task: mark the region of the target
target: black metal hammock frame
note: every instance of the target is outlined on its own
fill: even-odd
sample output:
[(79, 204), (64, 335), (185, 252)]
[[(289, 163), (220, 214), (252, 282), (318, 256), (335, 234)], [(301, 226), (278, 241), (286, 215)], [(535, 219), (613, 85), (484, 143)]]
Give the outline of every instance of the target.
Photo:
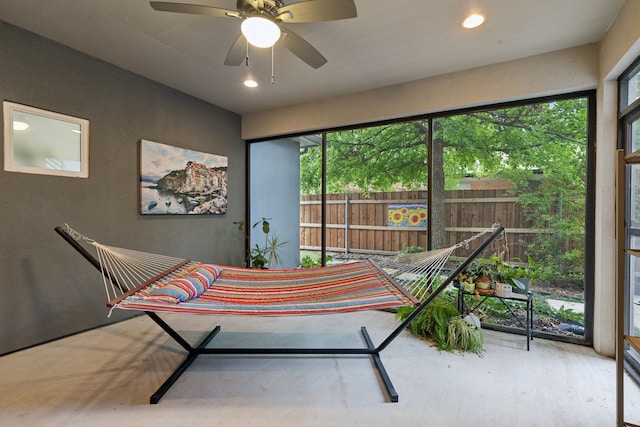
[[(163, 274), (144, 281), (137, 289), (129, 289), (113, 270), (105, 269), (105, 264), (100, 255), (96, 257), (80, 244), (78, 240), (83, 240), (102, 249), (106, 248), (110, 252), (119, 249), (100, 245), (69, 228), (56, 227), (55, 231), (61, 236), (89, 262), (100, 271), (105, 279), (105, 285), (109, 284), (120, 290), (123, 295), (109, 302), (108, 307), (140, 310), (149, 317), (186, 351), (186, 358), (169, 377), (150, 397), (150, 403), (156, 405), (198, 356), (207, 354), (212, 355), (343, 355), (359, 355), (371, 357), (390, 400), (394, 402), (398, 402), (398, 395), (381, 360), (380, 354), (441, 292), (445, 290), (473, 259), (477, 257), (498, 237), (503, 233), (504, 229), (501, 225), (495, 223), (492, 227), (452, 247), (469, 249), (470, 242), (478, 239), (477, 246), (445, 277), (440, 273), (441, 265), (429, 280), (437, 276), (434, 286), (419, 297), (421, 301), (413, 312), (402, 322), (376, 347), (364, 326), (360, 330), (367, 347), (341, 348), (235, 348), (207, 347), (213, 338), (220, 332), (221, 328), (217, 326), (195, 345), (191, 344), (159, 316), (158, 312), (176, 312), (169, 309), (163, 310), (153, 306), (149, 309), (135, 305), (131, 309), (120, 305), (124, 298), (162, 279)], [(406, 286), (407, 276), (411, 277), (410, 282), (417, 283), (424, 282), (424, 276), (431, 272), (425, 272), (423, 268), (417, 275), (414, 270), (406, 269), (399, 263), (377, 264), (372, 264), (381, 280), (391, 283), (399, 289), (407, 289), (412, 290), (411, 286)], [(176, 269), (172, 268), (165, 273), (169, 274)], [(136, 253), (135, 251), (123, 250), (127, 252)]]

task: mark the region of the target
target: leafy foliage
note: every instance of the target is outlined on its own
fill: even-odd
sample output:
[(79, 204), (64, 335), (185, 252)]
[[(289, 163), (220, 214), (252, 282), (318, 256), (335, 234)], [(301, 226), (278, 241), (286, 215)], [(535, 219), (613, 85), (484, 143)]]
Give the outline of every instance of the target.
[[(373, 190), (386, 191), (393, 189), (398, 184), (410, 189), (416, 189), (427, 185), (427, 171), (426, 167), (427, 147), (425, 137), (429, 134), (416, 122), (408, 122), (332, 133), (327, 135), (327, 192), (332, 193), (343, 193), (354, 187), (359, 188), (366, 194)], [(319, 147), (307, 149), (301, 157), (301, 191), (306, 194), (320, 194), (321, 154)]]
[[(515, 187), (511, 192), (522, 206), (530, 228), (553, 229), (554, 233), (550, 235), (541, 234), (527, 249), (528, 253), (546, 269), (545, 276), (563, 276), (570, 272), (583, 270), (584, 256), (584, 241), (587, 141), (586, 99), (580, 98), (444, 118), (436, 126), (434, 140), (444, 147), (443, 166), (447, 182), (442, 185), (450, 189), (464, 175), (499, 177), (512, 183)], [(466, 145), (460, 145), (454, 131), (462, 127), (469, 128), (462, 134), (468, 139)], [(452, 127), (451, 120), (457, 125)]]
[(492, 274), (494, 279), (510, 284), (513, 288), (516, 286), (512, 280), (526, 278), (532, 279), (532, 284), (535, 283), (535, 280), (541, 277), (541, 270), (536, 262), (529, 255), (527, 263), (523, 263), (519, 258), (512, 258), (508, 263), (504, 258), (504, 253), (492, 255), (489, 260), (491, 261), (493, 268)]
[[(417, 336), (434, 339), (438, 348), (445, 350), (451, 350), (447, 343), (447, 336), (449, 321), (459, 314), (455, 306), (445, 299), (439, 298), (435, 298), (422, 312), (413, 319), (409, 326), (410, 330)], [(413, 311), (413, 307), (403, 307), (398, 310), (396, 317), (400, 320), (406, 319)]]
[(419, 246), (405, 246), (400, 252), (401, 254), (416, 253), (420, 253), (425, 251), (425, 249)]
[(469, 281), (473, 282), (477, 278), (485, 276), (491, 277), (493, 272), (492, 265), (487, 260), (476, 258), (470, 262), (464, 270), (460, 275), (459, 280), (462, 281)]
[[(438, 296), (426, 308), (411, 321), (409, 327), (414, 335), (425, 338), (433, 339), (438, 349), (448, 351), (457, 350), (462, 352), (469, 351), (480, 355), (483, 350), (483, 336), (482, 331), (466, 322), (459, 314), (456, 308), (448, 299)], [(413, 307), (402, 307), (397, 312), (396, 317), (403, 322), (413, 311)]]
[[(265, 241), (263, 247), (256, 243), (254, 247), (250, 249), (247, 255), (247, 265), (253, 268), (266, 268), (275, 266), (281, 262), (279, 251), (282, 246), (289, 242), (282, 242), (279, 237), (271, 232), (270, 222), (271, 218), (263, 218), (252, 225), (252, 230), (259, 226), (264, 235)], [(249, 241), (249, 236), (244, 227), (244, 221), (234, 221), (233, 223), (237, 226), (239, 231), (241, 231), (245, 234), (245, 238)]]
[[(320, 258), (315, 259), (311, 255), (307, 254), (301, 258), (301, 267), (304, 268), (321, 267), (322, 263)], [(330, 255), (325, 256), (325, 265), (334, 258)]]
[(555, 316), (564, 321), (570, 321), (577, 322), (584, 325), (584, 314), (576, 311), (571, 308), (565, 308), (563, 303), (556, 311)]
[[(513, 184), (512, 194), (522, 206), (529, 228), (553, 229), (553, 234), (541, 234), (527, 249), (528, 254), (538, 261), (546, 276), (562, 276), (583, 272), (587, 144), (587, 98), (576, 98), (435, 118), (431, 130), (427, 119), (331, 133), (327, 135), (327, 192), (340, 193), (357, 188), (367, 194), (372, 191), (388, 191), (396, 188), (415, 189), (430, 187), (432, 194), (432, 226), (434, 247), (443, 247), (445, 234), (436, 234), (445, 228), (444, 207), (444, 190), (456, 188), (461, 179), (468, 176), (500, 178)], [(321, 151), (319, 147), (309, 147), (301, 155), (301, 192), (308, 194), (320, 194)], [(431, 135), (432, 142), (433, 182), (428, 182), (427, 144)]]
[(467, 351), (481, 355), (484, 349), (483, 346), (484, 342), (482, 332), (476, 328), (476, 326), (470, 324), (460, 316), (450, 319), (447, 329), (447, 343), (448, 347), (462, 352)]

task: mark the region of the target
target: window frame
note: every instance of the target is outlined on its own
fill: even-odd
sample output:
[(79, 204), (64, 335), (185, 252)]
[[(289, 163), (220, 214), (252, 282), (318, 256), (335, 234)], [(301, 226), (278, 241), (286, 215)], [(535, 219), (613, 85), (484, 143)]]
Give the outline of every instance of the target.
[[(584, 90), (533, 98), (520, 99), (515, 101), (501, 102), (464, 108), (447, 110), (374, 122), (360, 123), (356, 125), (335, 127), (308, 132), (260, 138), (246, 141), (250, 144), (282, 138), (290, 138), (309, 135), (319, 135), (325, 138), (326, 133), (336, 132), (413, 121), (428, 121), (431, 128), (434, 119), (482, 111), (488, 111), (533, 104), (544, 103), (577, 98), (585, 98), (587, 102), (586, 118), (587, 122), (586, 181), (585, 208), (585, 239), (584, 294), (585, 298), (584, 307), (584, 319), (585, 333), (583, 338), (570, 337), (549, 333), (535, 331), (535, 336), (543, 337), (552, 340), (590, 346), (593, 345), (595, 284), (595, 173), (596, 99), (596, 90)], [(433, 169), (431, 152), (433, 141), (429, 131), (428, 164), (429, 181), (431, 182)], [(431, 217), (428, 221), (428, 242), (427, 249), (431, 249)], [(326, 189), (323, 184), (323, 195), (322, 207), (326, 209)], [(431, 185), (428, 189), (429, 206), (432, 202)], [(326, 167), (323, 167), (321, 180), (326, 180)], [(322, 260), (326, 249), (326, 245), (323, 241), (322, 248)], [(247, 179), (247, 187), (250, 187), (250, 179)], [(322, 222), (326, 220), (323, 215)]]
[[(633, 124), (640, 125), (640, 96), (629, 103), (629, 82), (640, 80), (640, 56), (618, 78), (619, 97), (618, 128), (619, 133), (617, 149), (623, 149), (626, 155), (634, 151), (632, 136)], [(624, 261), (624, 284), (623, 288), (624, 300), (623, 308), (624, 326), (624, 335), (630, 334), (633, 324), (631, 320), (632, 304), (631, 292), (633, 288), (631, 281), (631, 256), (627, 254)], [(625, 201), (624, 213), (625, 217), (624, 238), (625, 247), (629, 247), (632, 239), (640, 237), (640, 225), (634, 227), (631, 221), (631, 203), (627, 202), (632, 198), (632, 174), (625, 174)], [(629, 368), (629, 372), (636, 380), (640, 380), (640, 357), (626, 345), (624, 351), (624, 358)], [(636, 141), (637, 145), (640, 141)]]
[[(8, 101), (3, 101), (4, 139), (4, 170), (11, 172), (81, 178), (89, 178), (89, 120)], [(53, 142), (57, 145), (71, 146), (70, 150), (79, 150), (79, 168), (69, 169), (62, 166), (60, 168), (40, 166), (24, 165), (17, 161), (15, 149), (21, 132), (27, 129), (19, 130), (14, 128), (17, 115), (24, 115), (27, 119), (33, 119), (32, 130), (40, 138), (48, 132), (52, 132), (52, 128), (47, 129), (43, 126), (49, 124), (58, 127), (73, 127), (67, 138), (63, 134), (57, 133), (57, 139)], [(34, 138), (30, 141), (26, 139), (20, 143), (32, 144), (27, 146), (45, 163), (47, 159), (46, 154), (41, 150), (42, 140)]]

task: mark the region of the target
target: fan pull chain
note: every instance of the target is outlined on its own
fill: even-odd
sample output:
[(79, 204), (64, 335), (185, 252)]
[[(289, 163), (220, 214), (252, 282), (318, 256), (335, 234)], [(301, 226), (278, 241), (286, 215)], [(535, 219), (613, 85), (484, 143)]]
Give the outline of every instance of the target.
[(272, 44), (271, 51), (271, 63), (272, 61), (271, 68), (271, 84), (273, 85), (275, 81), (274, 68), (274, 47)]

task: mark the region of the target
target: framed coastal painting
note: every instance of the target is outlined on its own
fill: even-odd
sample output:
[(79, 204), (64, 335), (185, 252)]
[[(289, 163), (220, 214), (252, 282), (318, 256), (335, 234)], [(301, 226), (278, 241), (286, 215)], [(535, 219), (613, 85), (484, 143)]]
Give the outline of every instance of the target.
[(146, 140), (140, 140), (140, 214), (145, 215), (216, 215), (226, 214), (227, 209), (227, 185), (228, 157), (196, 151)]

